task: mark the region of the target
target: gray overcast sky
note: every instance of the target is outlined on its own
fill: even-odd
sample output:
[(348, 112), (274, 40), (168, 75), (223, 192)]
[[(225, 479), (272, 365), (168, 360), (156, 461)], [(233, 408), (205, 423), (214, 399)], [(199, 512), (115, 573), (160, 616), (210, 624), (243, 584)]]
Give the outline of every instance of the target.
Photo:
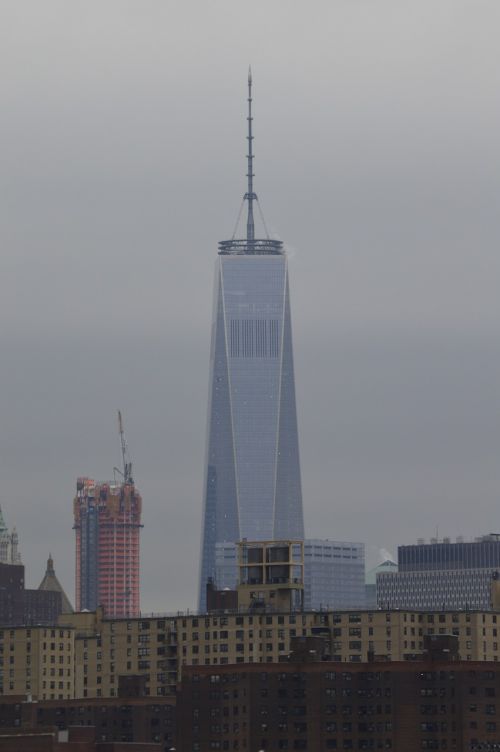
[(38, 586), (50, 550), (61, 580), (73, 598), (74, 548), (72, 501), (77, 475), (107, 478), (120, 459), (115, 410), (121, 408), (145, 510), (142, 543), (143, 609), (162, 612), (195, 605), (201, 516), (213, 267), (218, 240), (230, 236), (244, 189), (246, 78), (249, 62), (254, 72), (256, 187), (270, 228), (289, 248), (297, 391), (306, 527), (308, 535), (365, 541), (370, 564), (377, 563), (377, 550), (431, 535), (470, 535), (499, 530), (500, 459), (500, 140), (499, 0), (322, 0), (317, 2), (216, 0), (85, 0), (0, 0), (0, 473), (0, 501), (8, 525), (17, 524), (29, 586)]

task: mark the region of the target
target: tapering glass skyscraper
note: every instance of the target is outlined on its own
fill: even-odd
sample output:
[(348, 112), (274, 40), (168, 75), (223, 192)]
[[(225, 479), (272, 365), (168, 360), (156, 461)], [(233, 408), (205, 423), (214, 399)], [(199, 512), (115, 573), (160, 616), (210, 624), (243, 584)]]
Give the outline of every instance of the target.
[(215, 552), (217, 543), (256, 540), (303, 539), (304, 532), (294, 378), (287, 258), (280, 241), (255, 238), (253, 210), (257, 197), (253, 190), (252, 80), (249, 73), (248, 88), (248, 190), (244, 197), (248, 209), (246, 238), (221, 241), (216, 265), (211, 355), (204, 511), (200, 573), (199, 608), (205, 610), (206, 582), (215, 577)]

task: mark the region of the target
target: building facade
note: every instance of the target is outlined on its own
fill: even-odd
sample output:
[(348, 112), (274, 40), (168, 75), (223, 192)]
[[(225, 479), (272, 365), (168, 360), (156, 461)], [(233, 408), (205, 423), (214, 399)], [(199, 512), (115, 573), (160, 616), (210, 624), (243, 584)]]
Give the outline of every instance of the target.
[(238, 544), (231, 542), (220, 542), (215, 544), (215, 576), (214, 583), (218, 589), (226, 589), (235, 590), (238, 583), (238, 575), (239, 571), (238, 564)]
[(9, 625), (22, 625), (24, 622), (24, 566), (0, 563), (0, 626)]
[[(452, 638), (426, 640), (427, 650), (414, 663), (372, 661), (354, 665), (321, 660), (320, 639), (295, 641), (293, 653), (286, 662), (246, 665), (185, 667), (175, 698), (155, 698), (122, 694), (118, 698), (34, 700), (29, 697), (0, 697), (0, 748), (8, 751), (73, 749), (67, 742), (76, 741), (75, 750), (141, 749), (186, 752), (205, 752), (209, 750), (300, 750), (392, 750), (399, 752), (438, 750), (461, 752), (490, 752), (500, 747), (498, 700), (500, 693), (500, 667), (498, 663), (457, 661)], [(42, 743), (48, 734), (63, 743), (60, 747)]]
[(417, 544), (398, 546), (398, 567), (400, 572), (408, 572), (442, 570), (483, 569), (500, 569), (500, 535), (494, 534), (489, 534), (480, 537), (473, 541), (465, 541), (459, 537), (454, 543), (448, 537), (441, 540), (433, 539), (428, 543), (420, 540)]
[(53, 624), (57, 622), (59, 615), (64, 612), (67, 599), (62, 588), (58, 590), (52, 589), (25, 589), (25, 569), (23, 564), (0, 564), (0, 627), (28, 625)]
[(120, 677), (143, 677), (144, 693), (152, 698), (175, 694), (184, 666), (217, 667), (229, 665), (283, 663), (289, 660), (293, 642), (298, 638), (320, 638), (326, 642), (325, 656), (347, 666), (361, 664), (371, 659), (384, 663), (417, 661), (424, 651), (426, 637), (452, 635), (458, 642), (458, 656), (465, 662), (500, 662), (500, 612), (350, 611), (287, 613), (268, 612), (170, 615), (121, 619), (107, 619), (100, 608), (97, 612), (60, 615), (58, 625), (39, 627), (6, 627), (0, 630), (0, 695), (9, 696), (31, 694), (34, 700), (51, 700), (119, 697)]
[(238, 610), (251, 612), (267, 610), (290, 613), (303, 611), (304, 581), (304, 549), (302, 541), (276, 541), (254, 542), (243, 541), (238, 547), (239, 563)]
[(365, 604), (365, 555), (364, 544), (358, 543), (341, 542), (317, 539), (306, 539), (304, 546), (304, 571), (305, 575), (304, 600), (304, 606), (306, 610), (322, 609), (327, 610), (335, 609), (364, 608)]
[(69, 699), (75, 696), (75, 629), (52, 625), (52, 627), (40, 626), (0, 628), (0, 696), (31, 695), (36, 699)]
[(377, 608), (377, 575), (380, 573), (398, 572), (398, 565), (391, 559), (385, 559), (366, 573), (365, 582), (365, 606), (370, 609)]
[(391, 609), (398, 608), (406, 608), (427, 610), (438, 609), (458, 609), (489, 610), (491, 606), (491, 590), (492, 580), (500, 574), (500, 570), (480, 569), (464, 569), (460, 570), (432, 570), (428, 571), (381, 573), (377, 574), (377, 596), (378, 606)]
[[(21, 729), (21, 728), (0, 729), (0, 752), (53, 752), (168, 752), (170, 748), (159, 743), (145, 742), (126, 742), (120, 741), (104, 742), (99, 737), (97, 728), (80, 724), (61, 730), (56, 727), (42, 727), (38, 725)], [(125, 719), (121, 719), (121, 723), (129, 723)]]
[[(176, 714), (175, 697), (152, 700), (146, 697), (121, 697), (103, 699), (89, 698), (83, 703), (79, 701), (64, 699), (32, 701), (19, 701), (20, 698), (8, 698), (0, 699), (0, 735), (3, 727), (29, 731), (55, 728), (59, 731), (75, 730), (75, 728), (92, 731), (97, 743), (110, 745), (98, 748), (98, 752), (112, 752), (111, 742), (127, 744), (123, 749), (132, 752), (140, 752), (130, 744), (146, 744), (147, 752), (171, 750), (176, 744)], [(26, 747), (19, 745), (16, 750), (25, 752)], [(78, 752), (83, 752), (84, 747), (77, 747)], [(60, 749), (71, 752), (66, 746)]]
[[(364, 544), (360, 543), (342, 542), (318, 539), (304, 539), (304, 609), (309, 610), (320, 610), (356, 608), (364, 608), (366, 595), (365, 582), (365, 555)], [(215, 582), (218, 589), (235, 589), (238, 584), (238, 545), (233, 543), (217, 543), (215, 551)]]
[(142, 500), (133, 482), (115, 483), (108, 482), (98, 483), (88, 478), (78, 478), (77, 491), (74, 501), (74, 526), (76, 538), (76, 610), (93, 610), (102, 605), (108, 615), (114, 617), (134, 616), (140, 613), (140, 539)]
[[(254, 238), (253, 205), (257, 198), (253, 191), (252, 115), (249, 109), (249, 139), (248, 190), (245, 196), (248, 206), (247, 239), (220, 242), (216, 265), (210, 374), (207, 448), (205, 475), (203, 528), (200, 567), (199, 610), (205, 610), (205, 590), (207, 581), (215, 578), (216, 544), (243, 540), (303, 539), (304, 532), (296, 408), (287, 258), (279, 241)], [(249, 107), (251, 107), (251, 80), (249, 86)]]
[(393, 750), (397, 752), (419, 752), (423, 750), (443, 750), (461, 752), (498, 749), (500, 745), (500, 724), (498, 720), (498, 699), (500, 692), (500, 668), (498, 664), (439, 661), (426, 659), (411, 665), (403, 663), (386, 664), (374, 662), (349, 667), (335, 662), (269, 664), (265, 666), (225, 666), (218, 669), (189, 667), (185, 670), (181, 690), (178, 724), (181, 731), (180, 749), (184, 752), (202, 752), (213, 749), (266, 750), (308, 750), (312, 752), (331, 750)]
[(447, 538), (440, 541), (433, 539), (428, 543), (420, 541), (415, 545), (406, 545), (398, 547), (398, 572), (379, 572), (376, 576), (377, 604), (380, 608), (463, 609), (489, 609), (491, 605), (491, 583), (500, 576), (500, 536), (491, 534), (472, 541), (464, 541), (460, 539), (454, 542)]

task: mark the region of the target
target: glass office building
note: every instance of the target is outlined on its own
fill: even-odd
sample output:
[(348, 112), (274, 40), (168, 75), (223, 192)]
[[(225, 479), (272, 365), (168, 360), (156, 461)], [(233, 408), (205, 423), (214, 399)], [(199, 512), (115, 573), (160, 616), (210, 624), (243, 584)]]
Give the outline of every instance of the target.
[(306, 610), (365, 608), (365, 552), (363, 543), (333, 541), (317, 539), (306, 539), (304, 547), (304, 606)]
[(388, 573), (379, 572), (376, 577), (377, 606), (381, 608), (450, 609), (473, 609), (488, 610), (491, 606), (491, 582), (498, 579), (500, 570), (500, 535), (492, 533), (478, 537), (473, 541), (465, 541), (460, 537), (454, 543), (448, 537), (441, 540), (433, 539), (428, 543), (422, 540), (413, 545), (398, 546), (398, 572)]
[(247, 189), (243, 199), (247, 206), (246, 238), (220, 241), (215, 276), (204, 509), (200, 569), (199, 608), (205, 611), (207, 582), (216, 578), (216, 544), (256, 541), (303, 539), (304, 535), (295, 396), (287, 260), (280, 241), (255, 236), (254, 209), (258, 200), (253, 188), (252, 78), (250, 70), (248, 77)]
[(378, 608), (390, 610), (396, 609), (433, 610), (474, 610), (487, 611), (492, 609), (492, 581), (498, 579), (500, 571), (488, 568), (473, 569), (469, 567), (461, 569), (441, 569), (408, 571), (377, 574), (376, 591)]
[(492, 533), (478, 537), (475, 541), (465, 541), (459, 537), (454, 543), (448, 537), (441, 540), (431, 539), (430, 543), (420, 542), (413, 545), (398, 546), (398, 563), (400, 572), (415, 572), (420, 571), (443, 570), (480, 569), (486, 568), (493, 569), (500, 569), (500, 535)]
[(216, 579), (215, 557), (217, 544), (240, 541), (303, 539), (304, 534), (295, 394), (287, 259), (277, 242), (254, 241), (255, 247), (244, 245), (242, 253), (237, 241), (228, 248), (222, 243), (216, 266), (210, 376), (203, 533), (200, 575), (200, 611), (205, 609), (205, 588), (209, 578)]

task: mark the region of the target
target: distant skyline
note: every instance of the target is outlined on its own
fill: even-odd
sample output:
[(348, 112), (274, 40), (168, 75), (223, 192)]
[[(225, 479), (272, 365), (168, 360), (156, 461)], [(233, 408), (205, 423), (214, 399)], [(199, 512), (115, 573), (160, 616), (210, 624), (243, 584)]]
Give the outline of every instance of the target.
[(245, 103), (240, 91), (251, 62), (255, 86), (255, 162), (260, 199), (272, 234), (284, 241), (289, 257), (297, 405), (306, 536), (367, 542), (367, 567), (377, 564), (380, 550), (434, 535), (471, 536), (499, 530), (500, 461), (500, 263), (499, 242), (500, 168), (500, 72), (497, 34), (500, 7), (495, 0), (389, 1), (323, 0), (307, 5), (255, 2), (251, 14), (240, 0), (167, 4), (158, 0), (21, 3), (2, 3), (1, 160), (0, 347), (0, 502), (7, 527), (16, 527), (29, 588), (40, 583), (51, 551), (57, 575), (71, 600), (74, 596), (74, 540), (72, 504), (77, 476), (107, 479), (121, 460), (115, 410), (123, 409), (137, 486), (143, 499), (141, 608), (158, 611), (195, 607), (201, 525), (213, 264), (218, 241), (231, 235), (244, 186)]

